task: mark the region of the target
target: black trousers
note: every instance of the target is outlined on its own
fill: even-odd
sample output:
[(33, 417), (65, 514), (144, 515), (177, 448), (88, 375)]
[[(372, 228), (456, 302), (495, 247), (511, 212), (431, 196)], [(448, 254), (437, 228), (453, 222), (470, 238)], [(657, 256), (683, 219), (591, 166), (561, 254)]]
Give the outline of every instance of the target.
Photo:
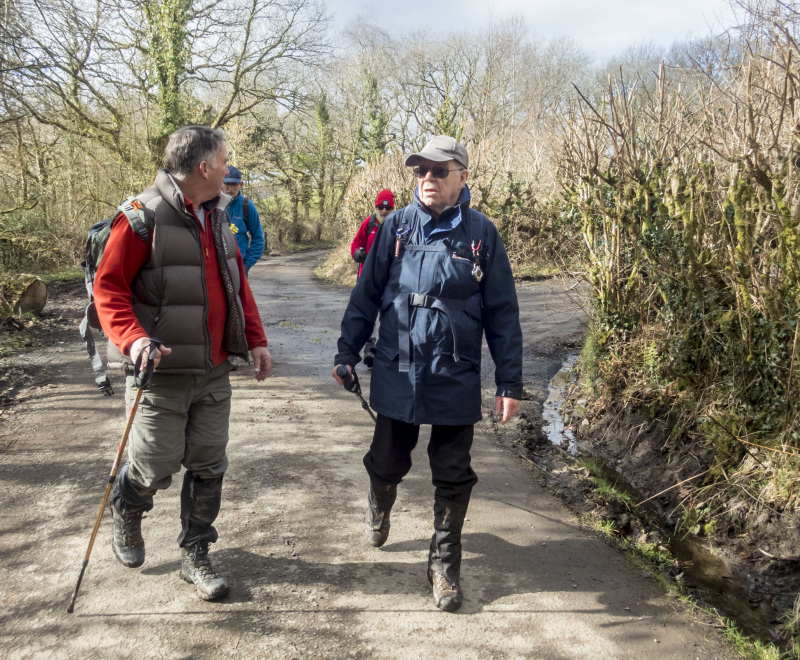
[[(478, 479), (471, 467), (470, 451), (473, 440), (474, 425), (454, 426), (433, 425), (427, 450), (436, 498), (444, 498), (466, 506), (469, 502), (471, 491)], [(399, 484), (412, 466), (411, 455), (418, 441), (420, 427), (383, 416), (378, 414), (372, 443), (363, 461), (372, 482), (376, 485)]]

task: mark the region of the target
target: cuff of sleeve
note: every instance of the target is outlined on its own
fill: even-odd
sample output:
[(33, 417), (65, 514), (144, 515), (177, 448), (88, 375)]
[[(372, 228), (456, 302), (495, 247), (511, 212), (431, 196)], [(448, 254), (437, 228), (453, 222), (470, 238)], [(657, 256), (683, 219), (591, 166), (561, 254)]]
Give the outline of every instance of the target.
[(260, 347), (268, 347), (268, 343), (266, 339), (259, 342), (253, 343), (252, 345), (248, 345), (248, 350), (252, 350), (253, 348)]
[(334, 366), (341, 364), (345, 364), (354, 367), (361, 361), (360, 355), (355, 355), (344, 353), (340, 353), (335, 356), (334, 361)]
[(149, 336), (146, 334), (135, 334), (127, 337), (123, 340), (118, 348), (122, 354), (126, 356), (130, 356), (130, 350), (132, 346), (138, 339), (142, 338), (146, 338)]
[(504, 397), (511, 398), (516, 400), (521, 401), (523, 397), (523, 393), (522, 388), (509, 387), (503, 386), (498, 386), (496, 396), (500, 397)]

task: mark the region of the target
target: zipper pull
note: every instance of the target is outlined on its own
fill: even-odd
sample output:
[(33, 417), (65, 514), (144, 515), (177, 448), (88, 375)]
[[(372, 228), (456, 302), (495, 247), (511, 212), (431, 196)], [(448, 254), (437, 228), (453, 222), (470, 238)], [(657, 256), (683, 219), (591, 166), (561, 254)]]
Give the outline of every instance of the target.
[(478, 283), (483, 279), (483, 272), (480, 265), (480, 251), (482, 244), (482, 240), (478, 240), (477, 244), (472, 240), (471, 247), (473, 258), (473, 263), (472, 276)]
[(396, 232), (395, 252), (394, 254), (395, 258), (398, 258), (400, 253), (401, 245), (406, 242), (407, 235), (410, 230), (410, 227), (404, 231), (397, 229)]

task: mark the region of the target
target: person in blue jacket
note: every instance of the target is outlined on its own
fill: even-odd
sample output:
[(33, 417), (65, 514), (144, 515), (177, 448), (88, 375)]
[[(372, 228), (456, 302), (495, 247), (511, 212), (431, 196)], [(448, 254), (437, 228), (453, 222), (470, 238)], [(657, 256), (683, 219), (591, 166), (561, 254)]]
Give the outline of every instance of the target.
[(522, 393), (522, 344), (517, 297), (509, 261), (498, 230), (483, 214), (471, 209), (467, 182), (469, 162), (466, 149), (453, 137), (437, 136), (404, 163), (415, 168), (418, 182), (412, 204), (389, 215), (381, 225), (343, 317), (333, 376), (342, 385), (335, 366), (344, 365), (352, 371), (380, 313), (380, 326), (371, 380), (370, 403), (378, 417), (370, 448), (363, 460), (370, 479), (365, 527), (368, 540), (376, 548), (386, 543), (390, 526), (390, 512), (397, 495), (397, 485), (410, 470), (412, 449), (417, 445), (420, 424), (432, 425), (428, 452), (434, 488), (434, 532), (429, 549), (428, 574), (437, 608), (455, 612), (464, 600), (460, 585), (461, 533), (472, 489), (478, 478), (469, 463), (474, 424), (481, 419), (481, 343), (484, 335), (495, 364), (495, 413), (504, 424), (518, 412)]
[(229, 166), (229, 172), (223, 183), (223, 192), (233, 198), (227, 209), (231, 220), (230, 228), (235, 237), (244, 262), (246, 276), (249, 275), (249, 270), (260, 258), (263, 252), (265, 244), (263, 231), (258, 212), (253, 202), (242, 194), (243, 183), (240, 171), (235, 167)]

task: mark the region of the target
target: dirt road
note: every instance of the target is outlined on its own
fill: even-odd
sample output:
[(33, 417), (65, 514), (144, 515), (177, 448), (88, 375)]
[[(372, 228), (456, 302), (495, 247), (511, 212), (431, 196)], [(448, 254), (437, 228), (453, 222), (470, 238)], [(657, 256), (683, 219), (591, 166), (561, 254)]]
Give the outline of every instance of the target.
[[(691, 658), (726, 657), (710, 630), (673, 611), (650, 582), (601, 541), (580, 528), (558, 502), (537, 486), (530, 469), (509, 448), (518, 426), (500, 429), (488, 417), (477, 426), (472, 465), (480, 477), (464, 529), (463, 609), (452, 615), (434, 608), (424, 569), (432, 518), (432, 490), (422, 434), (411, 475), (401, 486), (388, 543), (380, 550), (366, 545), (361, 525), (368, 483), (361, 461), (371, 436), (371, 421), (352, 395), (335, 385), (329, 375), (347, 292), (319, 284), (311, 274), (323, 253), (306, 253), (263, 260), (251, 272), (251, 281), (265, 323), (275, 367), (271, 378), (259, 386), (246, 365), (233, 376), (234, 397), (229, 467), (213, 557), (232, 582), (232, 595), (221, 603), (200, 602), (191, 586), (178, 579), (178, 477), (143, 523), (148, 556), (142, 569), (124, 569), (111, 554), (111, 517), (104, 520), (73, 616), (65, 613), (123, 424), (122, 396), (106, 399), (95, 393), (88, 361), (77, 340), (22, 355), (28, 370), (39, 374), (0, 427), (0, 648), (11, 658)], [(523, 404), (534, 419), (540, 410), (547, 383), (581, 333), (581, 315), (557, 285), (527, 283), (519, 286), (526, 342), (525, 379), (534, 400)], [(485, 411), (493, 402), (491, 361), (484, 364)]]

